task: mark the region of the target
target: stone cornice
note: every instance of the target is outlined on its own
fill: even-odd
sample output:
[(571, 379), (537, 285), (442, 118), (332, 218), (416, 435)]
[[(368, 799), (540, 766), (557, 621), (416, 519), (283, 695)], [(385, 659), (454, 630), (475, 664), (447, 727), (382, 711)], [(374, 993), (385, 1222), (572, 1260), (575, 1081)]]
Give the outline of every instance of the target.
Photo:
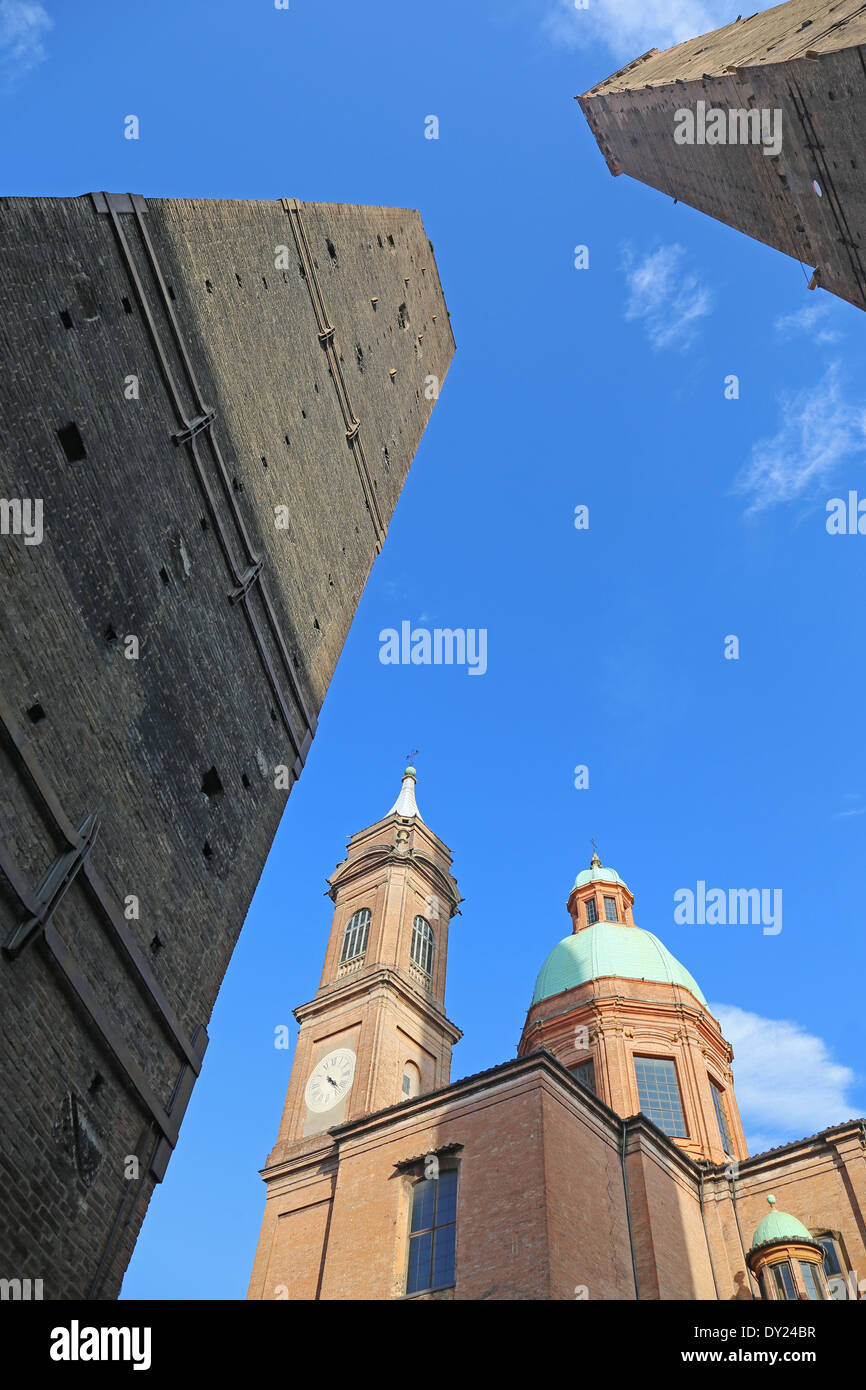
[(363, 1003), (378, 990), (389, 990), (422, 1012), (435, 1027), (445, 1032), (455, 1044), (463, 1036), (462, 1032), (447, 1016), (441, 1003), (416, 988), (397, 969), (390, 967), (380, 967), (349, 976), (328, 985), (312, 1000), (295, 1008), (292, 1013), (299, 1024), (325, 1014), (332, 1013), (335, 1006)]
[[(755, 1177), (764, 1169), (770, 1169), (777, 1165), (802, 1161), (803, 1154), (812, 1150), (816, 1159), (828, 1158), (833, 1160), (838, 1140), (859, 1137), (861, 1145), (866, 1146), (866, 1118), (857, 1118), (804, 1138), (751, 1156), (739, 1162), (738, 1171), (741, 1177)], [(723, 1176), (727, 1164), (718, 1164), (709, 1169), (708, 1176)]]

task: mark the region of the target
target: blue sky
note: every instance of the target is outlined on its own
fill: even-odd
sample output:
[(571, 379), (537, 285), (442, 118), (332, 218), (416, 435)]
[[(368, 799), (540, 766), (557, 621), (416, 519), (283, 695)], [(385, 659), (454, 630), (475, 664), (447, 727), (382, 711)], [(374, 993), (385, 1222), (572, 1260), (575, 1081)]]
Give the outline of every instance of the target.
[[(165, 1184), (157, 1190), (123, 1288), (126, 1298), (241, 1298), (246, 1290), (264, 1202), (259, 1170), (276, 1136), (292, 1055), (273, 1047), (274, 1031), (317, 987), (330, 918), (325, 886), (349, 834), (384, 815), (396, 796), (405, 752), (415, 747), (420, 811), (452, 848), (464, 905), (452, 931), (447, 1008), (465, 1035), (454, 1052), (455, 1079), (513, 1057), (541, 961), (570, 927), (564, 904), (593, 837), (636, 894), (635, 920), (656, 933), (696, 976), (734, 1044), (737, 1093), (752, 1148), (765, 1148), (864, 1112), (861, 900), (865, 796), (863, 538), (827, 535), (825, 502), (862, 486), (866, 416), (856, 388), (865, 371), (861, 312), (807, 286), (797, 263), (606, 168), (573, 97), (633, 57), (736, 17), (735, 5), (626, 0), (577, 12), (568, 3), (404, 3), (295, 0), (282, 12), (262, 0), (65, 6), (0, 0), (3, 191), (12, 194), (75, 194), (99, 188), (181, 196), (315, 199), (419, 207), (434, 244), (458, 351), (347, 641), (304, 774), (290, 801), (212, 1017), (210, 1047)], [(378, 633), (401, 624), (487, 629), (488, 671), (480, 678), (459, 667), (381, 665)], [(697, 885), (783, 889), (783, 928), (674, 924), (674, 892)], [(141, 139), (122, 138), (126, 115), (139, 115)], [(725, 376), (739, 376), (740, 399), (724, 399)], [(574, 269), (575, 246), (589, 247), (589, 270)], [(589, 767), (589, 789), (574, 789), (576, 765)], [(439, 116), (439, 140), (423, 138), (429, 114)], [(722, 654), (730, 634), (740, 638), (738, 661)], [(574, 529), (579, 504), (589, 506), (589, 529)]]

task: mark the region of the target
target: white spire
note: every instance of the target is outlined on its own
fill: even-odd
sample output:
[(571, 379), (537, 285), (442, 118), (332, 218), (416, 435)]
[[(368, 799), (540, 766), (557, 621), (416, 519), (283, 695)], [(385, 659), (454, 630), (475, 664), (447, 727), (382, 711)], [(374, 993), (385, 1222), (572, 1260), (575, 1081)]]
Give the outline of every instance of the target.
[(412, 767), (407, 767), (404, 772), (400, 794), (388, 814), (397, 814), (404, 817), (416, 817), (420, 820), (423, 820), (417, 807), (415, 796), (416, 770)]

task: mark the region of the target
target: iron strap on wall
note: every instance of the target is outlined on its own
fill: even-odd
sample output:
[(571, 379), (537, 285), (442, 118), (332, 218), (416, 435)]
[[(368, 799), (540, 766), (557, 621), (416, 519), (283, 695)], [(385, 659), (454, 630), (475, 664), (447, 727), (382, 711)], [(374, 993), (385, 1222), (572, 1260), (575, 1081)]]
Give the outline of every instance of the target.
[[(214, 432), (215, 409), (205, 404), (145, 222), (146, 202), (139, 194), (91, 194), (97, 213), (108, 215), (148, 330), (179, 426), (172, 436), (175, 443), (186, 447), (232, 579), (229, 601), (242, 606), (265, 673), (294, 752), (293, 776), (300, 774), (316, 728), (316, 716), (308, 706), (297, 679), (264, 578), (262, 560), (254, 552)], [(131, 215), (145, 259), (153, 289), (186, 380), (185, 394), (192, 398), (189, 409), (183, 391), (173, 371), (146, 290), (121, 223), (121, 214)], [(270, 632), (279, 654), (283, 678), (303, 722), (299, 725), (288, 706), (250, 598), (257, 588)], [(229, 511), (231, 527), (227, 528), (208, 473), (216, 470), (220, 501)], [(199, 440), (206, 440), (214, 467), (207, 469), (199, 451)], [(244, 559), (239, 566), (234, 552), (239, 539)]]
[[(51, 865), (38, 889), (32, 890), (9, 847), (0, 839), (0, 869), (27, 916), (14, 927), (1, 948), (3, 956), (13, 961), (30, 943), (40, 939), (123, 1077), (157, 1127), (165, 1143), (156, 1151), (162, 1167), (152, 1166), (154, 1176), (161, 1181), (192, 1087), (192, 1075), (198, 1075), (207, 1044), (207, 1031), (201, 1024), (191, 1042), (131, 935), (120, 909), (112, 902), (103, 881), (91, 862), (91, 852), (100, 827), (97, 813), (88, 814), (77, 831), (68, 819), (50, 782), (9, 710), (0, 702), (0, 735), (55, 833), (68, 846)], [(98, 908), (98, 916), (149, 1007), (183, 1061), (168, 1106), (161, 1104), (124, 1040), (112, 1024), (66, 943), (56, 932), (52, 919), (67, 889), (78, 878)]]
[(367, 508), (373, 524), (377, 554), (381, 552), (386, 533), (386, 528), (377, 500), (360, 433), (360, 423), (354, 412), (334, 339), (336, 332), (329, 319), (320, 283), (302, 219), (300, 205), (297, 199), (281, 198), (281, 204), (288, 216), (317, 323), (319, 340), (328, 358), (331, 375), (344, 422), (347, 441), (354, 454)]
[[(862, 307), (866, 308), (866, 275), (860, 255), (860, 247), (854, 237), (836, 188), (823, 144), (819, 140), (805, 97), (797, 82), (792, 79), (794, 85), (789, 85), (788, 92), (803, 131), (805, 145), (812, 153), (822, 194), (826, 193), (827, 203), (839, 234), (837, 240), (845, 249), (853, 275), (861, 295)], [(862, 52), (859, 58), (863, 64)]]

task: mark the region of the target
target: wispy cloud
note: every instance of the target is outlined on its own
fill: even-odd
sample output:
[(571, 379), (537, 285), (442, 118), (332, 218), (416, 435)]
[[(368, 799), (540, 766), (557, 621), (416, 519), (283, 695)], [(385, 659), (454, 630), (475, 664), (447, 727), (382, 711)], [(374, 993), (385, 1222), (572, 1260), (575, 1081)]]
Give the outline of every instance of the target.
[(683, 350), (691, 344), (696, 335), (698, 321), (710, 313), (713, 305), (712, 292), (701, 282), (696, 274), (685, 267), (685, 251), (680, 245), (675, 244), (663, 247), (635, 263), (631, 254), (627, 255), (626, 272), (629, 296), (625, 312), (626, 319), (642, 321), (650, 342), (655, 349), (672, 348)]
[(792, 1021), (767, 1018), (734, 1006), (711, 1003), (710, 1008), (721, 1023), (723, 1034), (734, 1045), (734, 1087), (750, 1150), (756, 1152), (807, 1136), (855, 1116), (857, 1106), (848, 1093), (856, 1078), (853, 1069), (834, 1061), (826, 1042)]
[[(855, 804), (833, 814), (833, 818), (838, 819), (854, 817), (866, 814), (866, 805), (860, 804)], [(850, 803), (862, 803), (864, 797), (859, 793), (847, 793), (843, 799)]]
[(748, 498), (747, 515), (777, 504), (801, 498), (825, 483), (843, 461), (866, 450), (866, 406), (845, 399), (838, 363), (833, 363), (818, 384), (794, 393), (786, 393), (778, 399), (782, 422), (777, 434), (754, 445), (751, 458), (735, 481), (734, 492)]
[(827, 344), (837, 341), (841, 335), (838, 331), (823, 326), (831, 307), (826, 300), (817, 300), (788, 315), (780, 317), (775, 321), (775, 330), (785, 337), (792, 337), (801, 334), (811, 335), (818, 344)]
[(577, 9), (573, 0), (550, 0), (543, 24), (548, 36), (559, 46), (578, 47), (597, 42), (605, 44), (615, 56), (630, 60), (653, 47), (662, 49), (702, 34), (736, 19), (738, 11), (734, 5), (723, 0), (590, 0), (586, 9)]
[(45, 35), (53, 26), (53, 21), (42, 5), (34, 0), (0, 0), (0, 75), (6, 88), (14, 86), (18, 79), (42, 62), (46, 56), (43, 40)]

